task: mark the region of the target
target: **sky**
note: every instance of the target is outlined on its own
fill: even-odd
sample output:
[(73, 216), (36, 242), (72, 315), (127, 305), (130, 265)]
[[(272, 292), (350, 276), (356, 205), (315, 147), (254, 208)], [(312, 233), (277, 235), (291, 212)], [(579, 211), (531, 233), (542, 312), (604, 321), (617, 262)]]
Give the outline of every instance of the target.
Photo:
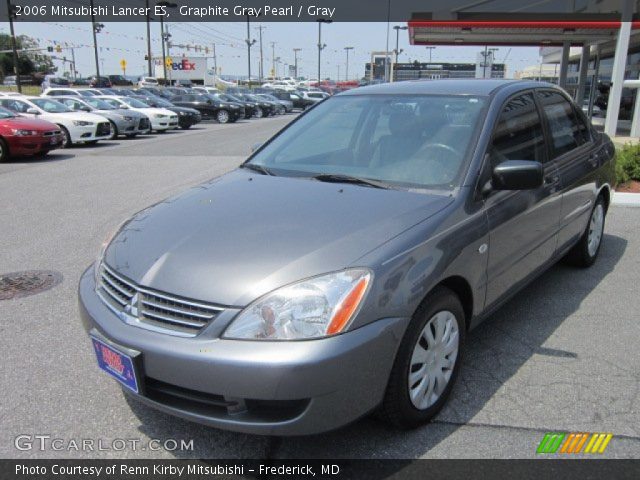
[[(372, 51), (385, 51), (387, 38), (387, 23), (335, 23), (322, 25), (322, 40), (327, 46), (322, 53), (322, 77), (336, 78), (339, 69), (341, 79), (345, 78), (346, 58), (344, 47), (355, 47), (349, 53), (349, 78), (361, 78)], [(216, 43), (217, 61), (223, 75), (247, 75), (246, 22), (192, 23), (166, 22), (173, 44), (211, 46)], [(317, 57), (318, 27), (316, 23), (255, 23), (251, 22), (251, 39), (259, 39), (258, 27), (263, 25), (262, 38), (266, 77), (271, 69), (273, 54), (271, 43), (275, 42), (275, 57), (283, 59), (277, 74), (282, 75), (284, 63), (294, 64), (294, 47), (303, 49), (298, 53), (299, 75), (316, 78), (317, 74)], [(120, 61), (125, 58), (127, 64), (126, 75), (141, 75), (146, 72), (146, 24), (142, 22), (107, 22), (98, 37), (101, 74), (121, 74)], [(74, 47), (77, 70), (84, 77), (95, 73), (91, 27), (90, 22), (55, 23), (51, 22), (15, 22), (16, 34), (35, 37), (43, 47), (61, 44), (64, 52), (53, 55), (71, 57), (70, 47)], [(495, 54), (496, 63), (506, 60), (508, 77), (512, 77), (514, 72), (539, 62), (538, 47), (501, 47)], [(484, 48), (477, 46), (438, 46), (432, 53), (432, 62), (475, 62), (477, 53)], [(429, 51), (423, 46), (410, 46), (407, 31), (400, 31), (399, 48), (404, 50), (398, 61), (429, 61)], [(159, 22), (151, 22), (152, 52), (154, 56), (161, 54), (160, 31)], [(258, 41), (252, 48), (252, 76), (257, 76), (260, 50)], [(171, 51), (172, 56), (202, 56), (206, 55), (174, 47)], [(389, 50), (395, 49), (396, 33), (392, 22), (389, 37)], [(6, 23), (0, 29), (4, 33), (9, 32)], [(64, 62), (56, 61), (60, 73)]]

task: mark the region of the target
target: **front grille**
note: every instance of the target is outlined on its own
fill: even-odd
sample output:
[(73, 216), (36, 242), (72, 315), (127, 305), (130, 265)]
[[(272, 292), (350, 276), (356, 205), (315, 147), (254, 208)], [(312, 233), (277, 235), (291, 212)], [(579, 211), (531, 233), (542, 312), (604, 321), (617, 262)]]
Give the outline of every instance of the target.
[(146, 118), (141, 118), (139, 122), (139, 129), (144, 130), (149, 129), (150, 125), (150, 123), (149, 119), (145, 117)]
[(117, 273), (103, 263), (100, 269), (98, 290), (103, 301), (125, 321), (143, 328), (184, 336), (195, 336), (219, 314), (224, 309), (220, 307), (181, 298), (165, 293), (141, 287)]
[(102, 122), (97, 124), (96, 136), (105, 136), (110, 134), (111, 128), (109, 122)]

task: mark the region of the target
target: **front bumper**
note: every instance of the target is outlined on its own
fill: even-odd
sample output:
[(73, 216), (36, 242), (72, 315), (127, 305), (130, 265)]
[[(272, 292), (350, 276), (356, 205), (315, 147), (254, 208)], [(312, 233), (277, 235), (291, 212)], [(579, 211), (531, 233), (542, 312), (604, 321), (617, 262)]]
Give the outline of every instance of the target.
[(115, 346), (141, 353), (142, 394), (126, 393), (159, 410), (209, 426), (248, 433), (268, 435), (299, 435), (312, 434), (335, 429), (359, 418), (377, 407), (382, 400), (396, 351), (408, 322), (405, 318), (383, 319), (348, 333), (319, 340), (287, 342), (270, 342), (229, 340), (205, 336), (206, 331), (197, 337), (183, 338), (154, 332), (126, 324), (107, 308), (95, 292), (92, 266), (82, 276), (79, 287), (80, 314), (86, 330)]
[(71, 138), (72, 143), (82, 143), (99, 140), (104, 140), (109, 139), (110, 135), (110, 130), (108, 134), (104, 134), (98, 131), (98, 126), (94, 124), (95, 125), (83, 126), (75, 126), (69, 129), (69, 133)]
[(12, 155), (30, 155), (48, 151), (62, 147), (63, 138), (62, 134), (53, 135), (47, 136), (40, 134), (39, 135), (21, 136), (16, 136), (6, 137), (9, 144), (9, 150)]

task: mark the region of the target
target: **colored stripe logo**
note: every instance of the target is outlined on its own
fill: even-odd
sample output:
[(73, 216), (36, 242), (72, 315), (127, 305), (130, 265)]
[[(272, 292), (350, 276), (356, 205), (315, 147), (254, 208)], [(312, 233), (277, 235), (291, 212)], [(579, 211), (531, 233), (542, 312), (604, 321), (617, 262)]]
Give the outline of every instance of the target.
[(537, 454), (553, 454), (557, 453), (564, 454), (576, 454), (580, 453), (589, 454), (603, 454), (613, 436), (611, 433), (588, 433), (582, 432), (572, 433), (552, 432), (545, 434), (536, 451)]

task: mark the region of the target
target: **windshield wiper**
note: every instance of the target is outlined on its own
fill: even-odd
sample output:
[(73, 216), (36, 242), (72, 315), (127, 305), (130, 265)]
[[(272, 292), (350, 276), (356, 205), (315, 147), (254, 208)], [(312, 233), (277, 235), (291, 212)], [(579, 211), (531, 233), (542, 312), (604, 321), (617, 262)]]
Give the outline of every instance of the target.
[(244, 168), (258, 172), (262, 174), (267, 175), (273, 176), (274, 174), (267, 168), (263, 166), (258, 164), (249, 163), (245, 163), (241, 165), (241, 168)]
[(313, 177), (314, 179), (325, 182), (342, 183), (348, 183), (355, 184), (364, 185), (376, 188), (385, 189), (391, 188), (388, 184), (378, 181), (366, 178), (352, 176), (348, 175), (340, 174), (320, 174)]

